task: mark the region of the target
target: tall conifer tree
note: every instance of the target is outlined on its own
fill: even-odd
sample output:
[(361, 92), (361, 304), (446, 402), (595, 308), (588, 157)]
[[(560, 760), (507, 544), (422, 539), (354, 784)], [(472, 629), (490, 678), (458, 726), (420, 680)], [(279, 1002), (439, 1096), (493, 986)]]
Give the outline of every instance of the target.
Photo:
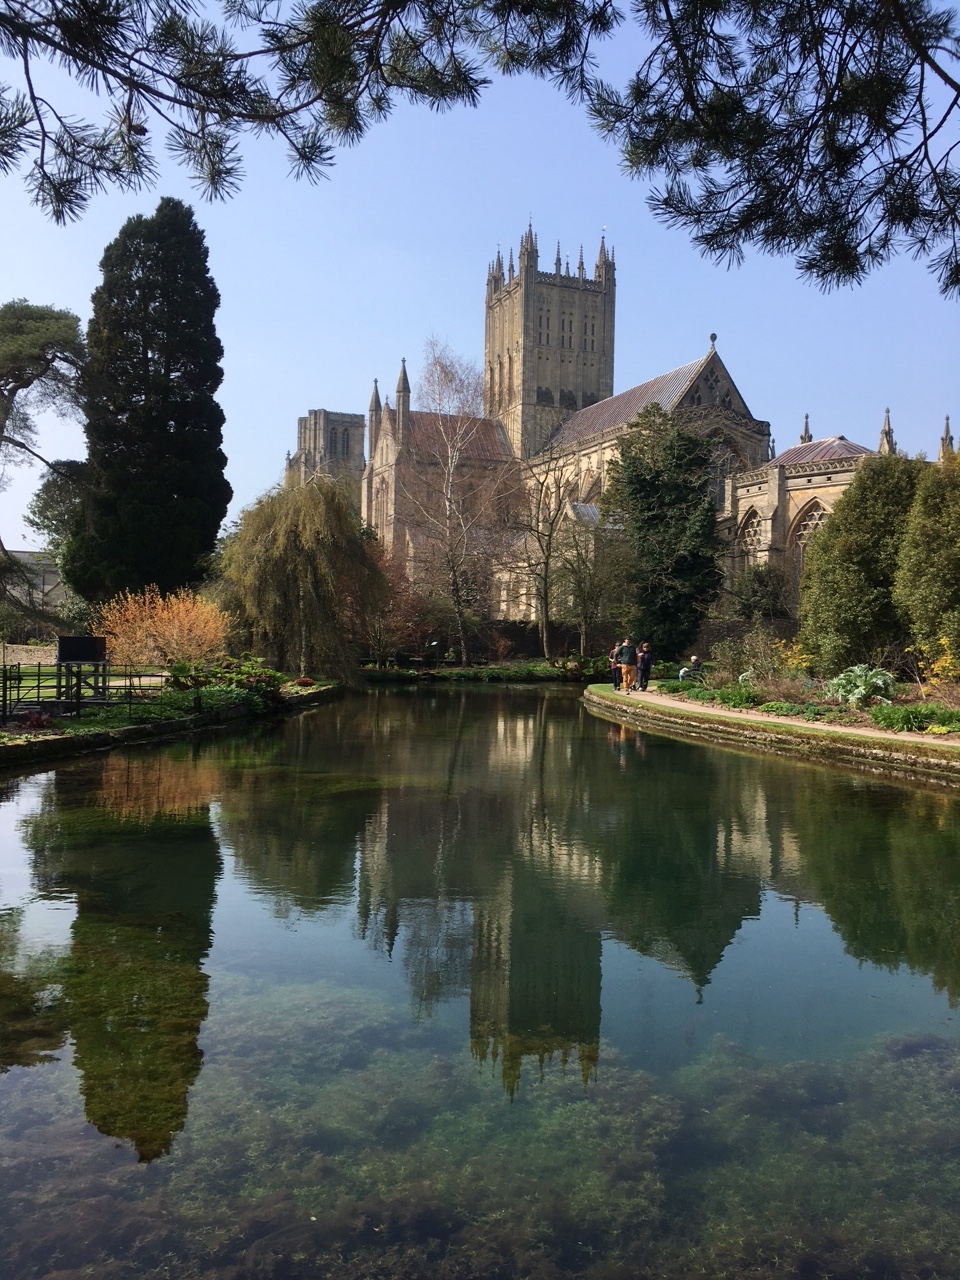
[(90, 494), (83, 521), (65, 547), (62, 565), (68, 583), (87, 599), (100, 599), (155, 583), (163, 593), (199, 580), (233, 492), (224, 475), (226, 459), (221, 447), (224, 416), (214, 396), (222, 380), (222, 347), (213, 324), (220, 297), (207, 267), (207, 247), (190, 208), (177, 200), (164, 197), (153, 216), (129, 218), (102, 258), (103, 281), (93, 295), (93, 316), (88, 329), (89, 362), (84, 379)]
[(818, 657), (824, 669), (833, 672), (853, 663), (891, 661), (910, 644), (910, 620), (893, 596), (894, 582), (911, 505), (925, 464), (916, 459), (892, 455), (866, 458), (858, 468), (853, 481), (837, 501), (830, 518), (813, 539), (808, 550), (800, 597), (801, 638), (804, 647)]
[(686, 428), (654, 404), (637, 416), (637, 429), (620, 441), (620, 459), (612, 464), (603, 506), (606, 519), (623, 527), (631, 544), (629, 576), (631, 580), (630, 625), (636, 642), (651, 641), (656, 652), (666, 657), (679, 656), (696, 636), (710, 606), (719, 593), (723, 576), (719, 559), (722, 548), (717, 531), (716, 512), (709, 493), (714, 442)]
[(951, 448), (941, 466), (926, 467), (918, 482), (915, 499), (906, 521), (894, 586), (894, 598), (909, 618), (915, 638), (930, 659), (940, 657), (946, 645), (954, 659), (960, 658), (960, 462)]

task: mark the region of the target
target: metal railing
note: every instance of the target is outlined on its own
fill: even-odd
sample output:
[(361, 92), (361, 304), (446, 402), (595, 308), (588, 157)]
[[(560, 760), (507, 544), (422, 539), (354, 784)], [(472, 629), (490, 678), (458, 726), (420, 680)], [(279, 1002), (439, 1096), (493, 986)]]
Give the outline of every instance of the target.
[(128, 718), (133, 719), (134, 707), (147, 701), (162, 704), (169, 680), (168, 673), (162, 670), (114, 666), (107, 662), (67, 663), (48, 664), (3, 664), (0, 668), (0, 725), (7, 725), (12, 718), (33, 714), (81, 716), (83, 710), (111, 706), (127, 706)]

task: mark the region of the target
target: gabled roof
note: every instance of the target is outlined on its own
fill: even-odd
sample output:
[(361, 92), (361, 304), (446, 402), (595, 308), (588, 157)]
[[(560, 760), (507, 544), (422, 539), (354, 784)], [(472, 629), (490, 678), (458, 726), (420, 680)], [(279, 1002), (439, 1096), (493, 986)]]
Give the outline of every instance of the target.
[[(445, 414), (426, 411), (410, 411), (407, 417), (408, 431), (407, 442), (411, 450), (419, 455), (422, 460), (428, 460), (432, 457), (444, 458), (451, 443), (456, 441), (461, 458), (468, 461), (502, 461), (513, 456), (508, 437), (502, 424), (494, 419)], [(395, 425), (396, 410), (389, 407), (384, 409), (383, 418)]]
[(817, 461), (845, 459), (869, 455), (875, 455), (876, 451), (848, 440), (842, 434), (793, 446), (782, 453), (778, 457), (763, 465), (768, 468), (808, 463)]
[(711, 350), (704, 357), (574, 413), (560, 428), (554, 441), (563, 448), (631, 421), (646, 407), (658, 402), (665, 411), (673, 410), (710, 360), (718, 360), (715, 350)]

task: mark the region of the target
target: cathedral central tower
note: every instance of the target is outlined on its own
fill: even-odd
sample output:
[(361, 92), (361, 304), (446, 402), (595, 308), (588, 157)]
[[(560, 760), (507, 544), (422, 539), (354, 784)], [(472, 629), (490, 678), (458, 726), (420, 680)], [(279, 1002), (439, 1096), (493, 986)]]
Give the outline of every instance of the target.
[(537, 238), (530, 226), (522, 237), (516, 269), (511, 249), (506, 273), (499, 250), (487, 278), (485, 340), (485, 412), (488, 417), (501, 419), (517, 457), (531, 457), (540, 451), (557, 426), (574, 412), (612, 396), (615, 310), (615, 265), (602, 237), (593, 277), (585, 273), (582, 247), (576, 274), (571, 274), (568, 260), (564, 271), (558, 244), (553, 272), (539, 271)]

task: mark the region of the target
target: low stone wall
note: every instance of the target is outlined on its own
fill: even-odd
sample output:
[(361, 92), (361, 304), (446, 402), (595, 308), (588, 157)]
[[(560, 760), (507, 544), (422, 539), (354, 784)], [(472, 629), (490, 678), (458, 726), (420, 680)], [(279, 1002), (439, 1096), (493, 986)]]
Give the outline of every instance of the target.
[(726, 712), (658, 703), (656, 693), (629, 701), (612, 693), (608, 686), (589, 686), (583, 697), (590, 712), (619, 723), (688, 740), (798, 759), (829, 766), (841, 766), (901, 780), (912, 780), (960, 789), (960, 746), (920, 740), (920, 736), (882, 735), (867, 731), (853, 732), (826, 726), (787, 724), (748, 713)]
[[(51, 735), (40, 734), (32, 740), (14, 743), (0, 743), (0, 773), (6, 769), (21, 770), (25, 766), (34, 766), (68, 757), (125, 746), (180, 739), (197, 734), (223, 731), (236, 732), (240, 723), (262, 723), (270, 717), (253, 716), (239, 707), (223, 713), (210, 713), (84, 733)], [(334, 685), (307, 689), (292, 694), (278, 711), (278, 715), (295, 714), (341, 695), (343, 687)]]
[(15, 664), (34, 665), (40, 664), (45, 665), (55, 664), (57, 659), (57, 648), (55, 644), (43, 646), (21, 645), (14, 645), (8, 644), (0, 647), (0, 661), (9, 665)]

